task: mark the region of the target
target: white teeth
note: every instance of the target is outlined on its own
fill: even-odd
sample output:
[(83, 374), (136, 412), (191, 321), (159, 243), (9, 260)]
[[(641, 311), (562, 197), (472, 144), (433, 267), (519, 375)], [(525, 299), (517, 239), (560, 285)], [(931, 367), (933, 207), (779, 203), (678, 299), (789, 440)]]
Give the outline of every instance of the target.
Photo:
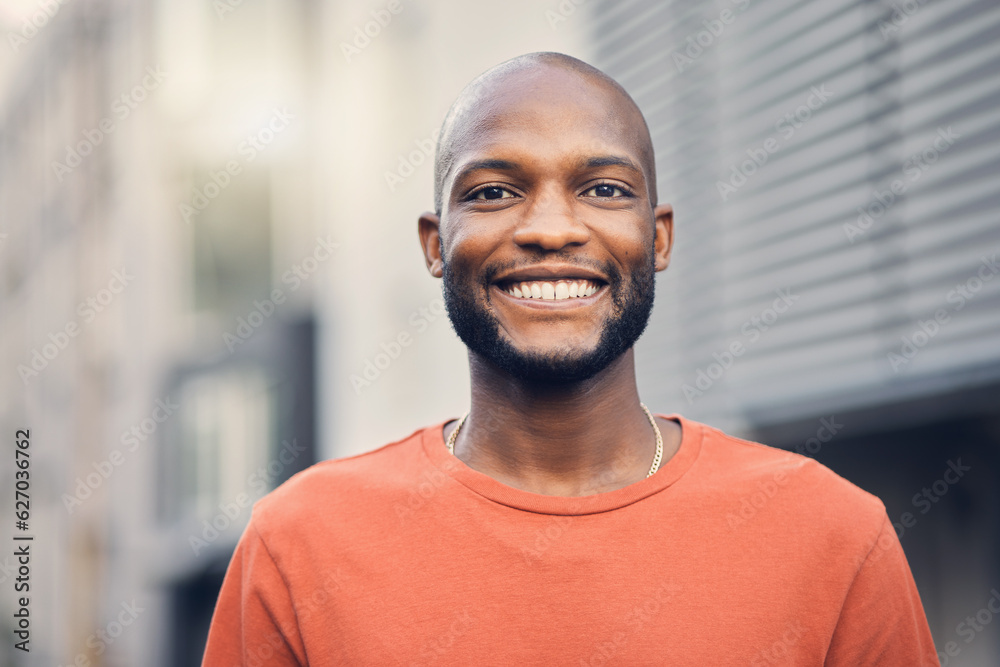
[(548, 300), (564, 300), (570, 298), (580, 298), (592, 295), (600, 288), (598, 284), (585, 280), (571, 281), (561, 280), (556, 282), (544, 281), (530, 281), (512, 285), (505, 290), (509, 294), (517, 298), (528, 298)]

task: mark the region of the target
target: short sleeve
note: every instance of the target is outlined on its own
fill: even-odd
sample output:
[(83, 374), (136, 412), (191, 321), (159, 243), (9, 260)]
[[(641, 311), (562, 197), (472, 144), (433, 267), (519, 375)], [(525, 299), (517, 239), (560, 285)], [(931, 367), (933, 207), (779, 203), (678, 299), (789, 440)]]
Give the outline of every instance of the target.
[(894, 529), (887, 516), (883, 514), (882, 526), (874, 544), (865, 557), (846, 596), (828, 651), (826, 667), (893, 666), (921, 667), (940, 666), (921, 602), (908, 564)]
[(250, 667), (264, 665), (271, 667), (301, 667), (306, 664), (305, 650), (298, 629), (294, 608), (285, 582), (266, 545), (251, 519), (238, 544), (227, 570), (211, 623), (202, 667)]

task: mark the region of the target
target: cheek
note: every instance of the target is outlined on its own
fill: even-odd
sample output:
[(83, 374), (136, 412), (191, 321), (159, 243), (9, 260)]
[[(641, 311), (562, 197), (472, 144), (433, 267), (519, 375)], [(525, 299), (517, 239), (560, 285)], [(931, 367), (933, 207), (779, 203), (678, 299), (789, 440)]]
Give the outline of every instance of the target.
[(598, 235), (602, 243), (618, 262), (621, 268), (626, 269), (649, 261), (652, 255), (654, 244), (654, 237), (651, 225), (645, 225), (641, 222), (635, 221), (628, 224), (617, 225), (613, 227), (605, 227)]
[(467, 274), (470, 268), (478, 263), (478, 257), (481, 252), (481, 239), (470, 234), (465, 230), (460, 228), (451, 233), (444, 244), (444, 254), (445, 260), (450, 266), (452, 271), (456, 273)]
[(452, 228), (445, 245), (444, 257), (452, 272), (463, 277), (480, 277), (484, 267), (497, 257), (505, 242), (509, 242), (513, 233), (506, 233), (504, 228), (498, 224), (489, 224), (485, 223), (478, 225), (471, 223), (457, 224)]

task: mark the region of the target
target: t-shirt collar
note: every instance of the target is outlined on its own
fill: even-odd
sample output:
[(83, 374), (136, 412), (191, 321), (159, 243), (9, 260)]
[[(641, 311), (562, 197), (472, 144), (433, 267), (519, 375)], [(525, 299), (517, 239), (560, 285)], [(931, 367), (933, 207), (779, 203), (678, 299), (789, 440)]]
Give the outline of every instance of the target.
[(476, 471), (448, 452), (444, 441), (443, 428), (450, 420), (425, 428), (422, 434), (423, 450), (433, 464), (471, 491), (492, 501), (516, 509), (536, 513), (558, 515), (584, 515), (611, 511), (637, 502), (669, 487), (681, 478), (697, 459), (703, 438), (703, 426), (675, 414), (658, 416), (678, 422), (682, 429), (682, 438), (677, 453), (650, 477), (613, 491), (580, 497), (549, 496), (533, 493), (508, 486), (483, 473)]

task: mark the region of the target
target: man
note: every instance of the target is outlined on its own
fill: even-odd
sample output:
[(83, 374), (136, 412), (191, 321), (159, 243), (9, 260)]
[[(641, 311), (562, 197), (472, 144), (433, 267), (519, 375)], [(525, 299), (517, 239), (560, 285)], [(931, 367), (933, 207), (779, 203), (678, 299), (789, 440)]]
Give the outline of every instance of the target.
[(226, 575), (209, 637), (204, 665), (747, 665), (936, 665), (933, 643), (905, 557), (881, 502), (810, 459), (734, 438), (676, 415), (651, 417), (637, 396), (632, 347), (647, 323), (653, 301), (654, 273), (668, 267), (673, 238), (672, 209), (657, 202), (652, 144), (642, 113), (623, 89), (600, 71), (565, 55), (541, 53), (519, 57), (485, 72), (463, 91), (445, 120), (436, 158), (435, 211), (419, 217), (419, 237), (430, 273), (443, 279), (448, 316), (469, 351), (472, 408), (465, 418), (432, 426), (362, 456), (321, 463), (296, 476), (257, 504)]

